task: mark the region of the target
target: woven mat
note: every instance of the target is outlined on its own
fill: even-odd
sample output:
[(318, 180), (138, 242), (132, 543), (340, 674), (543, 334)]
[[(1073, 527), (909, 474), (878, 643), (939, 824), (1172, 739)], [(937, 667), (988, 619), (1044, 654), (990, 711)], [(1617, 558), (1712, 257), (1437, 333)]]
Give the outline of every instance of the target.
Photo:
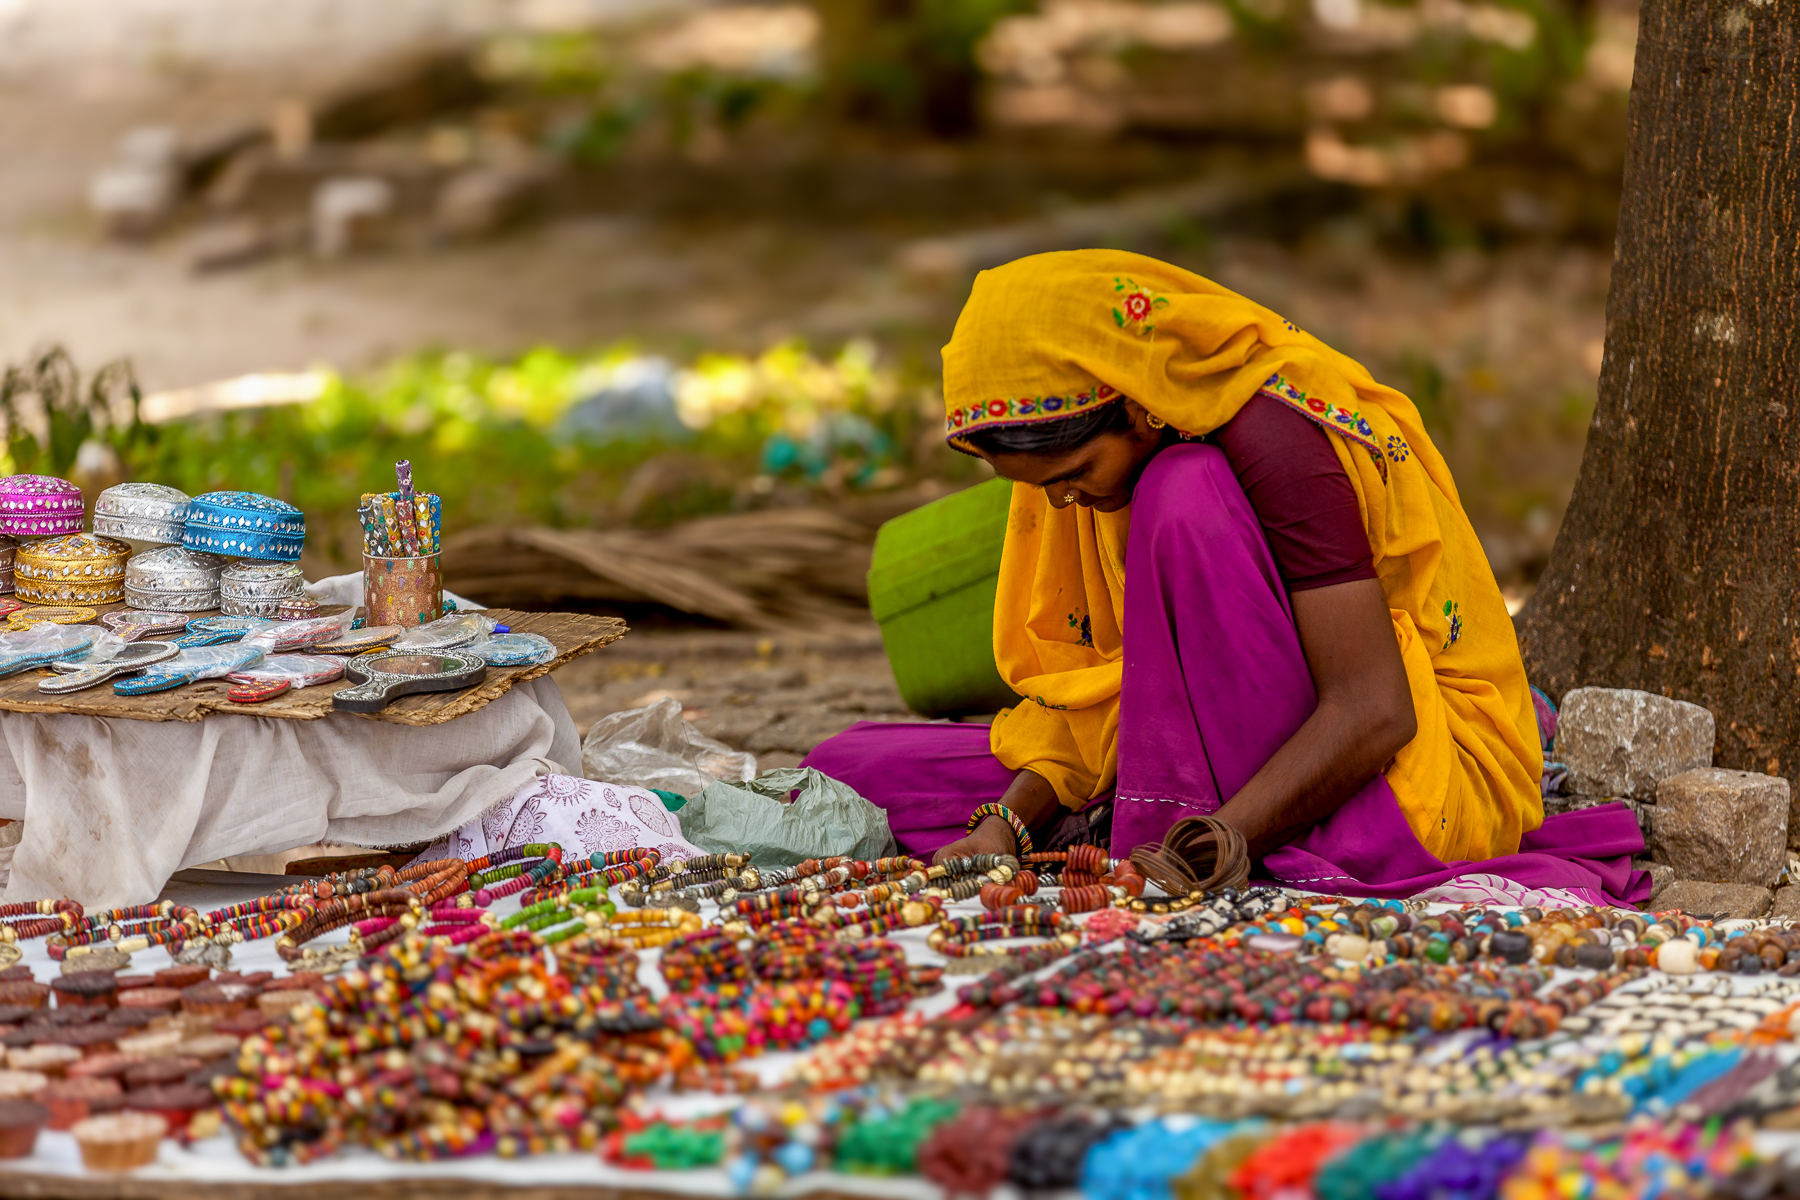
[[(164, 692), (134, 697), (116, 695), (109, 684), (64, 696), (48, 696), (36, 688), (49, 671), (31, 670), (0, 680), (0, 710), (29, 713), (64, 713), (152, 721), (196, 721), (216, 712), (270, 718), (313, 720), (332, 714), (332, 695), (351, 685), (344, 679), (289, 692), (263, 703), (239, 704), (228, 700), (229, 682), (219, 679), (202, 681)], [(489, 668), (483, 683), (459, 691), (404, 696), (366, 718), (413, 726), (438, 725), (480, 708), (509, 691), (515, 682), (538, 678), (573, 659), (616, 641), (628, 631), (619, 618), (566, 613), (549, 613), (488, 609), (483, 612), (516, 631), (541, 634), (554, 644), (559, 654), (550, 663), (527, 668)], [(97, 606), (102, 613), (125, 605)]]

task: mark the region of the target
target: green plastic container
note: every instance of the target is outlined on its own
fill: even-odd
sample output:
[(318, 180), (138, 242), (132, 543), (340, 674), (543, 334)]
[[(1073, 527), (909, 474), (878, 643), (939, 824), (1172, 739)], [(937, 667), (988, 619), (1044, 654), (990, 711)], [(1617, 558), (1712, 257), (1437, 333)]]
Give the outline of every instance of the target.
[(900, 692), (911, 709), (928, 717), (992, 713), (1016, 703), (1019, 697), (1002, 681), (994, 660), (992, 634), (994, 604), (1012, 485), (998, 478), (951, 495), (888, 522), (878, 530), (868, 581), (870, 608), (882, 631), (884, 643)]

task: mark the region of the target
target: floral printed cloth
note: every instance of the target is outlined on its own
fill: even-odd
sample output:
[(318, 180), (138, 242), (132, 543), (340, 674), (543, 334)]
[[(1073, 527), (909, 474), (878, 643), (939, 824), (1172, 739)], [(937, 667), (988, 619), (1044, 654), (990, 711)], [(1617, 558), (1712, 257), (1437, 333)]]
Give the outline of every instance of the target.
[(658, 849), (663, 860), (697, 858), (705, 852), (684, 839), (677, 816), (667, 811), (659, 797), (648, 789), (546, 773), (485, 814), (455, 830), (422, 853), (422, 859), (451, 856), (472, 859), (526, 844), (552, 842), (563, 847), (565, 864), (601, 852), (641, 847)]

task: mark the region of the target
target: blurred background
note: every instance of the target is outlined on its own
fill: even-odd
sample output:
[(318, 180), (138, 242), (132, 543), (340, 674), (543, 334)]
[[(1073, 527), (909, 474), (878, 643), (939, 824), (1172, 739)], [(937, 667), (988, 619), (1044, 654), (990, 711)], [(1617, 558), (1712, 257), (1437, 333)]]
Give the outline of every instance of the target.
[[(745, 660), (766, 664), (780, 635), (841, 636), (868, 649), (863, 572), (880, 521), (983, 478), (984, 468), (941, 446), (938, 354), (976, 270), (1037, 250), (1104, 244), (1167, 257), (1270, 305), (1412, 395), (1454, 467), (1466, 504), (1511, 600), (1527, 596), (1559, 528), (1594, 401), (1636, 28), (1634, 0), (381, 0), (0, 0), (0, 335), (7, 470), (66, 474), (93, 491), (123, 477), (277, 493), (307, 510), (309, 577), (358, 567), (357, 495), (392, 486), (392, 462), (410, 457), (420, 487), (444, 495), (449, 586), (493, 603), (621, 611), (642, 628), (743, 631)], [(648, 660), (596, 681), (588, 716), (645, 697), (643, 680), (672, 668)], [(731, 689), (691, 707), (717, 726)]]

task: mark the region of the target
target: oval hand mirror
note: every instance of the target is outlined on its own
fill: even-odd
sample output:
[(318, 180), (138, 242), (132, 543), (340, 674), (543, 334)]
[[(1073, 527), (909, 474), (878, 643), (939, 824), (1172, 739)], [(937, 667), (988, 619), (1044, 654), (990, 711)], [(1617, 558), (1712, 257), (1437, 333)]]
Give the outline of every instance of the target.
[(339, 691), (333, 697), (333, 709), (352, 712), (377, 712), (398, 697), (406, 694), (459, 690), (479, 682), (485, 677), (487, 665), (477, 654), (453, 651), (393, 651), (371, 654), (353, 660), (346, 665), (346, 675), (358, 682), (357, 686)]

